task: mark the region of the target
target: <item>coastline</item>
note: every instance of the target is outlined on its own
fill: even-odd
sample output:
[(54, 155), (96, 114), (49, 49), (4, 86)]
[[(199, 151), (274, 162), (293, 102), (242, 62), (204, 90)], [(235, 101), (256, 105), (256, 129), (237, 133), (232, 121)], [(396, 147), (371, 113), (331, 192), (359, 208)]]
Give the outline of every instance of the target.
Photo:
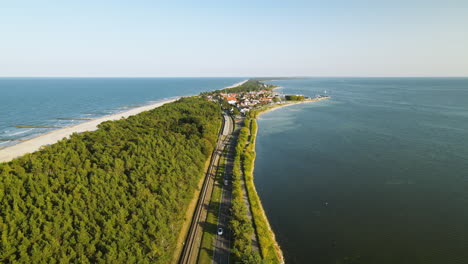
[(250, 80), (248, 79), (245, 80), (237, 83), (236, 83), (230, 86), (225, 87), (222, 89), (225, 89), (234, 88), (242, 85), (248, 81)]
[(292, 105), (308, 103), (320, 101), (332, 98), (330, 97), (323, 97), (321, 98), (315, 98), (307, 100), (290, 102), (274, 104), (273, 106), (265, 108), (266, 109), (260, 109), (257, 113), (257, 117), (263, 114), (270, 112)]
[(168, 103), (178, 100), (180, 97), (170, 99), (162, 100), (155, 103), (135, 108), (115, 114), (109, 115), (82, 123), (54, 130), (30, 139), (28, 139), (17, 144), (0, 149), (0, 162), (8, 162), (25, 154), (35, 152), (45, 145), (53, 144), (64, 138), (67, 138), (74, 133), (79, 133), (96, 130), (98, 125), (106, 121), (116, 120), (138, 114), (142, 112), (154, 109)]
[[(256, 140), (258, 132), (257, 117), (254, 117), (250, 126), (250, 144), (247, 148), (246, 152), (250, 152), (252, 157), (247, 166), (249, 169), (244, 171), (244, 179), (246, 184), (248, 197), (250, 201), (251, 209), (253, 213), (253, 222), (256, 234), (259, 240), (261, 252), (264, 259), (267, 259), (273, 263), (285, 263), (283, 253), (276, 239), (275, 233), (272, 229), (255, 186), (254, 178), (254, 174), (256, 155), (255, 149), (256, 147)], [(272, 248), (275, 256), (269, 254)], [(246, 166), (244, 163), (244, 170)]]
[[(81, 123), (50, 131), (25, 140), (13, 145), (0, 147), (0, 163), (4, 162), (8, 162), (23, 155), (37, 151), (43, 146), (53, 144), (64, 138), (67, 138), (74, 133), (79, 133), (96, 130), (99, 124), (106, 121), (116, 120), (138, 114), (142, 112), (154, 109), (168, 103), (169, 103), (177, 100), (184, 96), (179, 96), (163, 100), (150, 104), (135, 108), (122, 112), (105, 116)], [(247, 79), (223, 88), (221, 89), (233, 88), (241, 85), (247, 82), (250, 79)], [(195, 95), (188, 95), (188, 97), (193, 96), (197, 96)]]

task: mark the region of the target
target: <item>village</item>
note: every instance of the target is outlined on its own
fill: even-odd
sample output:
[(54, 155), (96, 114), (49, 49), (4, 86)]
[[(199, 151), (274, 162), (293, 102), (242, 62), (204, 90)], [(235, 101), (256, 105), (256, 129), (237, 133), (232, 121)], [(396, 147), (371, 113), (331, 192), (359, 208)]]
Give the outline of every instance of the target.
[[(284, 95), (280, 93), (273, 91), (273, 89), (263, 89), (256, 91), (249, 91), (233, 93), (220, 92), (214, 94), (206, 95), (206, 99), (212, 101), (228, 104), (234, 107), (231, 111), (239, 112), (244, 115), (248, 112), (253, 109), (257, 109), (266, 105), (281, 104), (286, 102), (295, 101), (299, 101), (308, 100), (312, 99), (302, 95)], [(324, 96), (318, 95), (314, 98), (321, 98)]]
[(285, 100), (284, 96), (283, 96), (277, 92), (275, 92), (271, 89), (263, 89), (258, 91), (253, 91), (233, 93), (228, 93), (222, 92), (206, 96), (206, 99), (222, 103), (226, 103), (230, 105), (235, 107), (240, 113), (244, 114), (252, 109), (258, 108), (262, 106), (277, 103)]

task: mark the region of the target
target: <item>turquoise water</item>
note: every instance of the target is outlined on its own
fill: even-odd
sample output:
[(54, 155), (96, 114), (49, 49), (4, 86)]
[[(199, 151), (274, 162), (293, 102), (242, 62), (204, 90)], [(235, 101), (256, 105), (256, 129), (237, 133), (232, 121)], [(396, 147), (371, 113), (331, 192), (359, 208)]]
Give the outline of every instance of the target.
[(312, 95), (328, 93), (334, 99), (313, 103), (291, 106), (262, 115), (259, 121), (255, 183), (269, 219), (285, 254), (287, 263), (313, 263), (317, 264), (354, 263), (385, 264), (433, 264), (468, 263), (468, 78), (317, 78), (315, 79), (279, 81), (270, 82), (283, 86), (283, 92)]
[[(16, 128), (17, 125), (50, 126), (65, 126), (75, 124), (84, 121), (70, 120), (57, 120), (57, 118), (94, 118), (104, 116), (100, 114), (89, 114), (94, 113), (110, 114), (120, 112), (130, 108), (147, 104), (156, 101), (179, 96), (184, 96), (197, 94), (203, 91), (209, 91), (222, 88), (244, 80), (246, 78), (0, 78), (0, 138), (18, 138), (22, 139), (33, 137), (52, 130), (41, 128)], [(0, 142), (0, 148), (13, 144), (14, 142)]]

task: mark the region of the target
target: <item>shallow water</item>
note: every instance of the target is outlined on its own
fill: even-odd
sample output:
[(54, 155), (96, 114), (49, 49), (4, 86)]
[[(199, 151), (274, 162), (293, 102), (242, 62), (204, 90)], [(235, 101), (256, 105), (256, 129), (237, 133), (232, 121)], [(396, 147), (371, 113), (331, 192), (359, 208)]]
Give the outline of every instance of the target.
[(468, 263), (468, 168), (468, 79), (416, 78), (317, 78), (304, 80), (275, 81), (271, 83), (283, 86), (283, 93), (305, 94), (311, 96), (327, 93), (332, 99), (314, 103), (291, 106), (262, 115), (259, 121), (255, 183), (268, 216), (286, 257), (286, 263), (377, 263), (381, 264), (432, 263)]

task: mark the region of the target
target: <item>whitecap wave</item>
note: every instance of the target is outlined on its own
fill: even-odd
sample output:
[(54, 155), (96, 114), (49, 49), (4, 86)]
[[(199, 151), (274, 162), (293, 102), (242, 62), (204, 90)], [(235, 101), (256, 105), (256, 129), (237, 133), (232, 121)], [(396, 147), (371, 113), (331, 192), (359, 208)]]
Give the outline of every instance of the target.
[(34, 130), (36, 128), (30, 128), (28, 129), (19, 131), (12, 133), (11, 133), (4, 135), (8, 137), (15, 136), (16, 136), (28, 133)]

